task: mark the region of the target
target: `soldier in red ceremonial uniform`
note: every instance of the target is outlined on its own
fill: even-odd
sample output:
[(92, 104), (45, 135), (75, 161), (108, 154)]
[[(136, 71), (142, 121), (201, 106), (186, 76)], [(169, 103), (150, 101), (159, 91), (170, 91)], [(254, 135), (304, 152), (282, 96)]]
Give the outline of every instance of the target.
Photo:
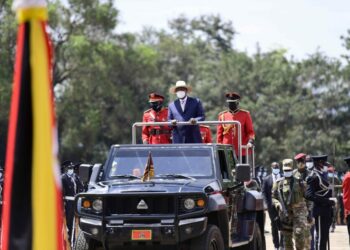
[[(222, 112), (218, 115), (218, 121), (225, 121), (236, 120), (241, 123), (242, 139), (242, 145), (246, 145), (251, 148), (254, 144), (255, 136), (252, 120), (249, 111), (244, 110), (239, 108), (240, 95), (234, 92), (226, 93), (226, 101), (228, 105), (229, 109)], [(238, 130), (237, 125), (233, 124), (225, 124), (217, 126), (217, 143), (226, 144), (232, 144), (234, 147), (237, 156), (238, 154)], [(245, 159), (246, 150), (242, 149), (242, 155)]]
[(343, 201), (344, 205), (345, 215), (349, 237), (349, 245), (350, 243), (350, 156), (349, 156), (345, 158), (344, 159), (349, 169), (348, 170), (348, 171), (344, 177), (342, 186), (343, 194)]
[[(168, 122), (168, 108), (163, 106), (164, 97), (156, 93), (150, 93), (149, 96), (149, 101), (151, 108), (145, 111), (143, 115), (143, 122)], [(144, 126), (142, 129), (142, 140), (144, 144), (167, 144), (171, 143), (171, 128), (167, 126)]]
[(211, 131), (209, 126), (201, 125), (200, 126), (200, 131), (202, 139), (202, 142), (205, 143), (212, 143), (212, 138)]

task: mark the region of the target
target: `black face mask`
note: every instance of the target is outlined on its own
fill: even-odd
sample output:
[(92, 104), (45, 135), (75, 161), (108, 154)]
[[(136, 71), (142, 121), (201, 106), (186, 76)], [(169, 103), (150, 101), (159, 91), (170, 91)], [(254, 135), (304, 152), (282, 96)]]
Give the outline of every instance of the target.
[(152, 102), (151, 101), (150, 106), (153, 110), (157, 112), (161, 110), (163, 103), (161, 102)]
[(236, 111), (238, 109), (239, 103), (237, 102), (228, 102), (228, 106), (231, 111)]

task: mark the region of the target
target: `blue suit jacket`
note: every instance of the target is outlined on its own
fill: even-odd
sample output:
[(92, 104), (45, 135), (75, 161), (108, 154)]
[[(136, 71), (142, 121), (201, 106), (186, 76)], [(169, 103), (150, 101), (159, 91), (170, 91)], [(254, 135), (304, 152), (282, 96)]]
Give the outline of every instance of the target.
[[(194, 118), (198, 121), (204, 121), (205, 117), (204, 111), (201, 103), (199, 99), (190, 97), (188, 97), (186, 102), (184, 111), (182, 111), (181, 105), (179, 99), (177, 99), (173, 102), (169, 104), (168, 109), (168, 121), (176, 119), (178, 121), (188, 121), (192, 118)], [(202, 143), (202, 140), (199, 128), (199, 126), (190, 125), (188, 126), (174, 126), (172, 131), (172, 139), (173, 143)]]

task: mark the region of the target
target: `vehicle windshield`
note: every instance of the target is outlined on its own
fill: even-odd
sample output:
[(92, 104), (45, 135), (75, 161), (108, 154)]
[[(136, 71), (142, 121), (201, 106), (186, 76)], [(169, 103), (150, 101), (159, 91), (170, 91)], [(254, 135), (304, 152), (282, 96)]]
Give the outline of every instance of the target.
[(145, 167), (147, 163), (149, 152), (151, 152), (153, 163), (155, 176), (166, 175), (181, 175), (190, 176), (196, 178), (206, 178), (213, 175), (211, 148), (198, 148), (194, 149), (188, 148), (124, 148), (117, 148), (114, 152), (110, 167), (108, 169), (108, 176), (111, 178), (120, 178), (117, 176), (126, 175), (131, 175), (140, 177), (143, 175)]

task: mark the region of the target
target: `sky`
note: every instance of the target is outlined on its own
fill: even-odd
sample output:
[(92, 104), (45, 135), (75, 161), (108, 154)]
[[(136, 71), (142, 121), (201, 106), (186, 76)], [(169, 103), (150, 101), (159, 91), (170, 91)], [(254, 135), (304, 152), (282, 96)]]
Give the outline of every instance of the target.
[(120, 23), (116, 31), (140, 32), (145, 26), (151, 26), (160, 29), (166, 29), (168, 20), (173, 19), (183, 14), (191, 18), (209, 14), (218, 14), (225, 20), (230, 20), (238, 33), (234, 40), (234, 48), (251, 54), (255, 52), (258, 44), (263, 51), (282, 48), (287, 49), (288, 55), (298, 59), (303, 59), (316, 51), (320, 51), (331, 57), (338, 57), (347, 53), (339, 36), (346, 35), (350, 25), (350, 0), (233, 0), (116, 0), (115, 5), (120, 12)]

